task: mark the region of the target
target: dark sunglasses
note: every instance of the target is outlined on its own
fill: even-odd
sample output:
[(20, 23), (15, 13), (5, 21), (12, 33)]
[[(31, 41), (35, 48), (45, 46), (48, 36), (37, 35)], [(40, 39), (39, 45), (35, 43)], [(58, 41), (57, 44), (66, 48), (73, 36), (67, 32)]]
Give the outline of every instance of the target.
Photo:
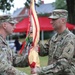
[(8, 22), (13, 26), (15, 26), (15, 24), (13, 23)]
[(54, 21), (60, 19), (58, 18), (56, 19), (51, 19)]

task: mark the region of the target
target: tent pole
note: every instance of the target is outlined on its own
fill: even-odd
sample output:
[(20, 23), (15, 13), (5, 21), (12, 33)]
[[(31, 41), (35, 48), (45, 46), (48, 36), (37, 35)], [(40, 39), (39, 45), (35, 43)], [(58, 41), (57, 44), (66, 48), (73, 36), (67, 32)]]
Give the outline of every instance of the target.
[(43, 44), (44, 38), (44, 31), (41, 31), (41, 38)]

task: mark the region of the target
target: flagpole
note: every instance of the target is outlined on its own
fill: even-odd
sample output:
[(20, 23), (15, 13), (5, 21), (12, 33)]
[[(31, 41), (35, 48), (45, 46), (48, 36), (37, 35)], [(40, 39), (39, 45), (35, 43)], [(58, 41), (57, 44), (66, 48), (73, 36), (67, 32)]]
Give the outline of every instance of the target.
[(34, 0), (31, 0), (30, 7), (30, 19), (31, 23), (30, 21), (33, 31), (32, 29), (33, 35), (33, 39), (32, 46), (29, 51), (28, 57), (31, 70), (31, 74), (33, 75), (37, 75), (36, 71), (36, 67), (40, 67), (40, 64), (38, 52), (36, 51), (39, 40), (39, 34), (40, 30), (39, 27), (40, 29), (38, 20), (37, 15), (35, 9), (35, 4)]

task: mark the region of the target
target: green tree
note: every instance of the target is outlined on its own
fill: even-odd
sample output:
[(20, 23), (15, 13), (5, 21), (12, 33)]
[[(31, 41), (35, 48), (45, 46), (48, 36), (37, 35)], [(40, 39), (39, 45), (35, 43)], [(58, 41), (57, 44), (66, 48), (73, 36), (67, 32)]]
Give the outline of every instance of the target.
[(30, 7), (30, 0), (26, 0), (26, 2), (24, 3), (27, 8), (29, 9)]
[(56, 9), (67, 9), (66, 2), (66, 0), (56, 0), (54, 4)]
[(75, 0), (66, 0), (67, 4), (68, 16), (68, 18), (70, 23), (75, 24)]
[(10, 10), (12, 6), (13, 7), (14, 6), (13, 3), (14, 0), (0, 0), (0, 11), (1, 9), (4, 13), (5, 10)]
[(54, 4), (56, 9), (67, 9), (68, 11), (68, 19), (69, 23), (74, 24), (75, 24), (75, 0), (56, 0)]
[[(30, 8), (30, 4), (31, 0), (25, 0), (27, 1), (23, 4), (29, 9)], [(39, 8), (39, 3), (36, 3), (35, 1), (35, 6), (38, 6)], [(40, 2), (42, 0), (38, 1)]]
[(38, 0), (38, 3), (39, 5), (43, 3), (42, 2), (41, 0)]

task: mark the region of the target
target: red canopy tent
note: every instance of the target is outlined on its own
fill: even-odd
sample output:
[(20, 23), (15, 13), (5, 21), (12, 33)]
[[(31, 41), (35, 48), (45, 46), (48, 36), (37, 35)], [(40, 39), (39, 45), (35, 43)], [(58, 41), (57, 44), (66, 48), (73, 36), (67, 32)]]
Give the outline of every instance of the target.
[[(47, 17), (39, 17), (38, 20), (39, 18), (40, 30), (43, 31), (53, 31), (54, 30), (52, 24), (51, 26), (50, 21), (52, 20)], [(28, 16), (27, 18), (24, 18), (23, 20), (16, 24), (16, 28), (15, 28), (14, 32), (26, 32), (28, 28), (29, 20)], [(75, 27), (74, 25), (68, 23), (66, 24), (67, 28), (70, 28), (68, 29), (73, 30)]]
[(16, 27), (14, 31), (15, 32), (26, 32), (28, 28), (29, 20), (30, 19), (26, 18), (24, 19), (18, 23), (17, 22)]
[(39, 18), (40, 30), (43, 31), (50, 31), (54, 30), (53, 27), (50, 22), (52, 20), (47, 17), (39, 17), (38, 20)]

